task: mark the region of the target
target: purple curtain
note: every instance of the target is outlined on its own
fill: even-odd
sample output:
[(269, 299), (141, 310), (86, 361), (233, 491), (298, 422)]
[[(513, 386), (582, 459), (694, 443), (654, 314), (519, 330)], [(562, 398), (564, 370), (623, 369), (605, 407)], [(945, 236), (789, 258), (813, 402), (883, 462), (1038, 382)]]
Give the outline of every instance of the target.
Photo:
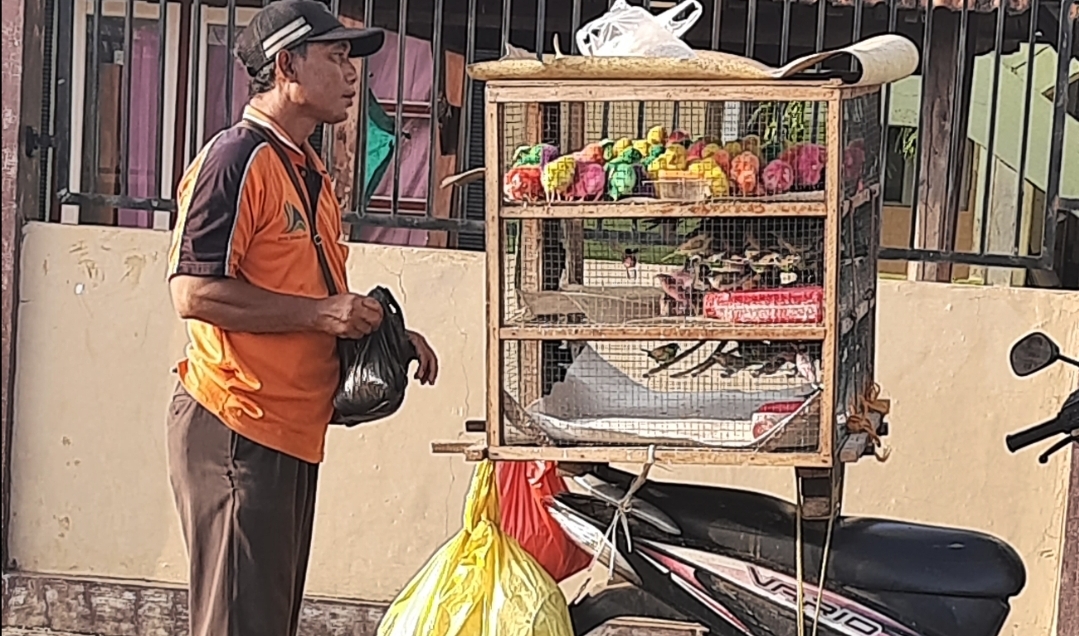
[[(411, 138), (400, 138), (401, 168), (400, 197), (425, 200), (429, 181), (430, 119), (404, 117), (402, 121), (403, 133), (407, 133)], [(414, 37), (406, 37), (405, 56), (404, 101), (416, 101), (429, 104), (433, 81), (433, 59), (431, 42)], [(375, 97), (382, 102), (387, 113), (391, 115), (395, 104), (397, 83), (397, 60), (399, 41), (398, 34), (386, 31), (384, 47), (365, 63), (370, 76), (370, 87)], [(366, 242), (390, 245), (427, 246), (428, 231), (366, 226), (360, 229), (360, 239)], [(392, 197), (394, 173), (392, 159), (390, 166), (374, 193), (376, 197)]]
[[(207, 141), (221, 130), (238, 121), (248, 100), (248, 77), (242, 64), (229, 52), (227, 44), (227, 27), (220, 25), (211, 25), (208, 32), (205, 89), (203, 143)], [(228, 63), (234, 64), (232, 102), (228, 114), (225, 109), (227, 70)], [(237, 35), (243, 29), (236, 28)]]
[[(156, 150), (158, 127), (159, 74), (158, 70), (158, 29), (156, 21), (139, 21), (134, 25), (131, 61), (131, 77), (131, 114), (128, 120), (130, 143), (127, 150), (127, 189), (129, 196), (137, 198), (154, 198), (159, 196), (158, 186), (155, 182), (155, 171), (157, 163)], [(118, 209), (118, 226), (148, 228), (152, 226), (152, 213), (146, 210)]]

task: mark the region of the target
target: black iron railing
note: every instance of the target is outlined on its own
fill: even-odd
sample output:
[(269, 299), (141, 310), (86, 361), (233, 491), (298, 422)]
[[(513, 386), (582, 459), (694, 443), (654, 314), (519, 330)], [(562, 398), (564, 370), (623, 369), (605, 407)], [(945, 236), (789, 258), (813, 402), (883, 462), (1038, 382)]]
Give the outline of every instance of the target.
[[(694, 47), (742, 54), (777, 65), (803, 54), (844, 45), (878, 33), (900, 33), (914, 40), (923, 52), (921, 77), (940, 77), (941, 65), (950, 68), (953, 85), (948, 142), (927, 139), (931, 129), (923, 120), (936, 96), (923, 84), (915, 169), (910, 242), (905, 246), (883, 248), (881, 258), (1051, 269), (1059, 213), (1077, 209), (1077, 200), (1060, 197), (1065, 152), (1078, 153), (1065, 145), (1071, 59), (1075, 59), (1075, 0), (959, 0), (929, 11), (913, 0), (704, 0), (705, 15), (685, 38)], [(199, 71), (205, 66), (204, 13), (225, 10), (226, 48), (232, 50), (241, 13), (258, 7), (258, 0), (188, 0), (154, 3), (132, 0), (48, 0), (46, 90), (51, 99), (37, 137), (43, 168), (44, 220), (59, 220), (61, 206), (74, 206), (83, 222), (89, 207), (172, 214), (176, 205), (168, 198), (182, 170), (211, 131), (204, 131), (207, 91)], [(465, 64), (496, 56), (507, 44), (550, 53), (555, 34), (574, 51), (573, 32), (608, 8), (607, 0), (328, 0), (334, 12), (401, 34), (395, 60), (396, 102), (391, 106), (395, 140), (389, 196), (365, 205), (366, 135), (357, 133), (344, 221), (351, 224), (450, 232), (460, 248), (483, 248), (482, 182), (460, 187), (446, 203), (439, 204), (438, 160), (445, 138), (454, 138), (457, 171), (483, 165), (481, 87), (465, 76), (460, 106), (448, 104), (446, 51), (461, 55)], [(1003, 126), (1021, 131), (1015, 204), (1015, 238), (1010, 250), (992, 252), (986, 249), (989, 222), (984, 217), (973, 250), (957, 250), (958, 194), (966, 166), (968, 96), (975, 58), (993, 56), (992, 100), (1000, 100), (1002, 57), (1026, 45), (1027, 73), (1022, 121), (999, 122), (997, 108), (991, 108), (980, 207), (987, 218), (995, 176), (994, 157)], [(1021, 244), (1031, 128), (1035, 50), (1049, 44), (1058, 54), (1044, 203), (1040, 251)], [(409, 74), (405, 35), (431, 43), (430, 131), (427, 140), (407, 139), (405, 89)], [(136, 48), (150, 32), (136, 31), (136, 16), (156, 13), (156, 112), (133, 111)], [(136, 194), (131, 191), (133, 119), (153, 116), (156, 124), (151, 185)], [(402, 142), (427, 143), (427, 190), (422, 200), (401, 195)], [(115, 174), (102, 179), (102, 124), (118, 101), (120, 140), (110, 164)], [(104, 22), (123, 18), (122, 56), (102, 61)], [(233, 64), (226, 64), (224, 83), (225, 123), (235, 117)], [(930, 170), (923, 148), (947, 148), (949, 161), (943, 174)], [(366, 122), (371, 68), (363, 72), (358, 122)], [(335, 143), (325, 130), (315, 137), (332, 169)], [(942, 59), (933, 41), (957, 37), (954, 59)], [(890, 115), (892, 92), (889, 88), (882, 99), (882, 118)], [(643, 4), (658, 11), (675, 3), (643, 0)], [(82, 102), (83, 116), (72, 119), (72, 106)], [(82, 166), (78, 180), (70, 177), (75, 160)], [(86, 21), (85, 39), (75, 27)], [(176, 95), (175, 103), (167, 104), (164, 95)], [(74, 158), (76, 135), (82, 151)], [(957, 23), (953, 33), (940, 27)], [(121, 82), (114, 82), (118, 61)], [(1079, 159), (1070, 159), (1074, 171)]]

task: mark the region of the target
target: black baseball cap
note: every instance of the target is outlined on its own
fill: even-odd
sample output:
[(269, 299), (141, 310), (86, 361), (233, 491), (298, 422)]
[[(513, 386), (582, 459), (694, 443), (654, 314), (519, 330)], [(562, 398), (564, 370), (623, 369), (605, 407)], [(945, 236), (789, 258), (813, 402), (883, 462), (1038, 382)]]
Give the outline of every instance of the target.
[(384, 40), (384, 31), (374, 28), (347, 28), (320, 0), (276, 0), (259, 10), (237, 39), (236, 54), (251, 76), (273, 61), (278, 52), (293, 48), (303, 43), (348, 41), (351, 45), (351, 57), (362, 57), (372, 55), (382, 47)]

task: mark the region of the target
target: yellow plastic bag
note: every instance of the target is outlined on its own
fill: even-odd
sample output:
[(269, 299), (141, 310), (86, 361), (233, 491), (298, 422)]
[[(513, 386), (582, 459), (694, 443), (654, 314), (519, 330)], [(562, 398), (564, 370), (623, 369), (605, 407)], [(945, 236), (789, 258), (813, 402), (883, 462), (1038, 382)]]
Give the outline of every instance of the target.
[(484, 461), (477, 466), (466, 503), (463, 529), (440, 549), (407, 585), (390, 606), (378, 629), (378, 636), (574, 636), (565, 598), (557, 584), (529, 554), (511, 537), (500, 530), (500, 509), (492, 462)]

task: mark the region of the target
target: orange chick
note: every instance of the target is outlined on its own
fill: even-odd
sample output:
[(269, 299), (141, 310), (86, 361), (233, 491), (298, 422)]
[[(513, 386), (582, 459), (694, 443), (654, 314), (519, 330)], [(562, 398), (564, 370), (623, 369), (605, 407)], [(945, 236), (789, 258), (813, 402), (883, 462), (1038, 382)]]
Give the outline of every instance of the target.
[(513, 201), (537, 201), (544, 197), (544, 191), (541, 181), (540, 167), (532, 165), (522, 165), (512, 169), (505, 174), (503, 187), (506, 198)]
[(751, 152), (743, 152), (732, 160), (730, 168), (730, 180), (734, 182), (737, 189), (742, 195), (749, 196), (756, 194), (758, 189), (760, 164), (759, 158)]

